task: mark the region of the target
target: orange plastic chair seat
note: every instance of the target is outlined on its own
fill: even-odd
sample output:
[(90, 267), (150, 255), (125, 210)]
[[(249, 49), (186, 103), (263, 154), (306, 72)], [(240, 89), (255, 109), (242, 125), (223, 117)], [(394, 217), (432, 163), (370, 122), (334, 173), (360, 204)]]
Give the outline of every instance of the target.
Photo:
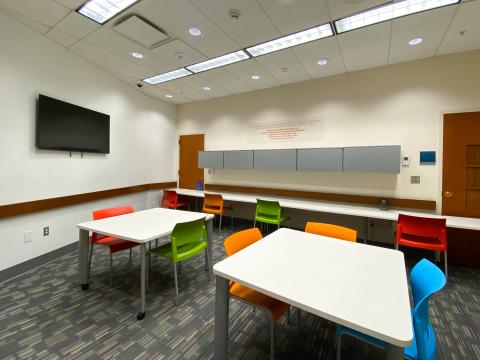
[(177, 202), (168, 200), (164, 200), (162, 203), (163, 206), (166, 207), (170, 208), (175, 209), (178, 207), (184, 206), (186, 204), (183, 202)]
[(242, 285), (235, 283), (234, 282), (231, 286), (229, 291), (230, 295), (236, 298), (258, 306), (263, 308), (270, 312), (273, 320), (275, 322), (289, 309), (289, 305), (283, 302), (251, 289)]
[(439, 239), (408, 234), (402, 234), (401, 238), (397, 239), (397, 243), (400, 245), (418, 248), (431, 250), (436, 251), (446, 251), (446, 244), (442, 244)]
[(98, 239), (92, 243), (95, 245), (100, 245), (105, 246), (110, 248), (110, 252), (113, 253), (120, 251), (138, 246), (139, 244), (134, 242), (117, 238), (115, 237), (107, 236), (99, 239)]

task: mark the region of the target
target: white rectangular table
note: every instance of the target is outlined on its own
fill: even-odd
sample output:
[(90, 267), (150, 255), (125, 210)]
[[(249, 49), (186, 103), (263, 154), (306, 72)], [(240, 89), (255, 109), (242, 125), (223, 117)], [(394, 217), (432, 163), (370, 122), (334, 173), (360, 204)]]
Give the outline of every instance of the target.
[[(208, 259), (211, 268), (212, 260), (212, 229), (213, 215), (188, 211), (174, 210), (162, 208), (155, 208), (123, 215), (78, 224), (79, 232), (79, 281), (83, 290), (88, 290), (88, 276), (89, 278), (88, 259), (90, 240), (89, 232), (93, 232), (135, 242), (140, 244), (141, 264), (141, 292), (140, 311), (137, 316), (138, 321), (145, 317), (146, 300), (146, 244), (163, 236), (171, 234), (176, 224), (206, 218), (208, 245)], [(212, 271), (209, 267), (208, 271)]]
[(339, 240), (289, 229), (282, 228), (235, 254), (214, 265), (213, 270), (216, 275), (215, 344), (215, 360), (227, 359), (229, 302), (228, 285), (231, 280), (321, 317), (385, 341), (387, 344), (386, 359), (403, 359), (403, 348), (410, 346), (413, 336), (407, 278), (403, 253), (395, 250)]
[[(449, 216), (441, 216), (432, 212), (422, 211), (404, 211), (396, 209), (382, 210), (376, 207), (321, 201), (307, 200), (291, 198), (266, 196), (258, 195), (235, 193), (207, 191), (207, 193), (212, 193), (221, 194), (225, 200), (235, 202), (252, 203), (256, 203), (257, 198), (268, 200), (279, 201), (281, 207), (310, 211), (330, 213), (362, 217), (366, 220), (370, 218), (394, 221), (397, 221), (399, 213), (417, 216), (440, 218), (446, 218), (446, 223), (447, 227), (464, 229), (469, 230), (480, 230), (480, 218), (473, 218)], [(170, 190), (175, 190), (179, 195), (192, 196), (198, 198), (204, 197), (205, 191), (177, 188)], [(367, 220), (364, 224), (367, 225)]]

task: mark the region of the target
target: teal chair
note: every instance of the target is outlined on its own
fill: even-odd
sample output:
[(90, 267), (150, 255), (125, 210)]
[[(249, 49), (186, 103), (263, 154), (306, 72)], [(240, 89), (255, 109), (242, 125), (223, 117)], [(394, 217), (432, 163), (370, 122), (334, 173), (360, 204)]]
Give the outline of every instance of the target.
[(264, 223), (277, 225), (278, 229), (282, 222), (289, 218), (281, 215), (281, 209), (280, 205), (278, 201), (269, 201), (265, 200), (257, 199), (256, 209), (255, 213), (254, 226), (255, 227), (257, 221)]
[[(180, 267), (181, 262), (189, 259), (203, 252), (205, 255), (205, 264), (208, 270), (209, 268), (208, 255), (208, 242), (206, 230), (205, 219), (190, 221), (191, 222), (178, 223), (173, 230), (171, 236), (171, 242), (157, 248), (153, 249), (148, 252), (150, 259), (150, 255), (154, 255), (162, 257), (169, 260), (173, 263), (174, 276), (176, 295), (176, 304), (178, 307), (179, 301), (179, 297), (177, 273), (177, 263)], [(208, 281), (210, 281), (210, 271), (208, 271)]]
[[(443, 272), (435, 265), (426, 259), (422, 259), (412, 270), (410, 276), (410, 281), (413, 299), (412, 320), (414, 335), (413, 341), (411, 346), (404, 349), (404, 357), (413, 360), (434, 360), (436, 355), (436, 338), (434, 330), (429, 319), (429, 301), (432, 295), (439, 291), (445, 286), (446, 278)], [(337, 339), (337, 360), (341, 359), (341, 339), (343, 335), (349, 335), (381, 348), (385, 348), (385, 342), (357, 331), (343, 326), (339, 326), (336, 333)]]

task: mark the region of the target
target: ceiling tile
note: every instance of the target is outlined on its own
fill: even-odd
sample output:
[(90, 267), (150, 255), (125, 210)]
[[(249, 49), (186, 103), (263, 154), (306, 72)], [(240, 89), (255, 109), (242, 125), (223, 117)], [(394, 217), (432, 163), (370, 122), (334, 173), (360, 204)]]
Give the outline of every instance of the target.
[(168, 64), (174, 64), (178, 67), (182, 67), (206, 60), (207, 58), (191, 47), (180, 40), (176, 39), (165, 44), (152, 49), (152, 52), (156, 55), (159, 60)]
[(144, 20), (135, 15), (129, 17), (129, 18), (115, 26), (115, 30), (146, 47), (150, 48), (154, 45), (158, 43), (167, 39), (168, 35), (144, 21)]
[(171, 81), (163, 83), (154, 86), (154, 87), (168, 91), (172, 96), (173, 94), (174, 99), (179, 96), (187, 98), (196, 101), (201, 100), (205, 100), (210, 98), (210, 96), (202, 92), (192, 88), (186, 84), (175, 81)]
[[(339, 48), (337, 40), (335, 37), (328, 38), (294, 47), (292, 49), (300, 60), (312, 78), (316, 78), (334, 75), (336, 74), (343, 73), (346, 71), (342, 55)], [(328, 63), (325, 65), (318, 65), (319, 59), (328, 59)]]
[(59, 22), (54, 28), (58, 30), (65, 34), (79, 38), (83, 38), (101, 26), (93, 21), (81, 15), (76, 12), (72, 12)]
[[(177, 80), (178, 83), (186, 85), (193, 89), (203, 93), (209, 97), (216, 97), (227, 96), (232, 93), (206, 79), (202, 76), (197, 74), (198, 75), (193, 75), (182, 78)], [(204, 87), (210, 88), (209, 90), (205, 90)]]
[(385, 22), (341, 34), (337, 36), (347, 70), (351, 71), (381, 66), (386, 65), (388, 60), (389, 40), (391, 28), (391, 22)]
[(332, 19), (333, 20), (337, 20), (342, 17), (348, 16), (367, 9), (387, 3), (393, 1), (383, 0), (326, 0)]
[(38, 22), (39, 21), (32, 20), (26, 17), (8, 10), (0, 8), (0, 11), (25, 25), (38, 32), (42, 34), (44, 34), (48, 32), (51, 28)]
[(255, 88), (231, 73), (223, 69), (214, 69), (202, 73), (202, 77), (218, 85), (232, 93), (241, 93), (255, 90)]
[[(176, 68), (176, 64), (166, 63), (156, 57), (156, 55), (150, 50), (134, 41), (127, 38), (110, 28), (106, 27), (101, 27), (96, 31), (84, 38), (83, 40), (96, 47), (115, 56), (124, 60), (149, 69), (156, 73), (168, 71)], [(143, 59), (138, 59), (131, 56), (131, 52), (140, 52), (145, 55)]]
[(329, 12), (324, 0), (308, 0), (296, 1), (289, 3), (282, 3), (276, 0), (258, 0), (259, 3), (280, 32), (285, 35), (303, 30), (312, 27), (323, 24), (330, 21)]
[(0, 0), (0, 6), (6, 9), (35, 21), (39, 22), (44, 25), (51, 27), (55, 26), (58, 22), (70, 12), (70, 9), (49, 0), (37, 0), (33, 1), (29, 0)]
[[(437, 54), (444, 54), (472, 50), (480, 48), (480, 0), (469, 2), (461, 3), (459, 8), (441, 45)], [(464, 32), (463, 35), (460, 33)]]
[[(191, 2), (198, 8), (230, 37), (243, 47), (247, 47), (279, 37), (281, 35), (256, 1), (232, 0), (196, 0)], [(232, 19), (228, 12), (233, 9), (240, 10), (240, 15), (238, 19)]]
[[(133, 8), (158, 26), (167, 30), (204, 55), (213, 57), (229, 53), (238, 49), (238, 45), (221, 30), (198, 9), (186, 0), (167, 0), (163, 1), (153, 0), (143, 0), (135, 5)], [(202, 32), (201, 36), (191, 36), (188, 31), (191, 27), (198, 27)]]
[[(281, 83), (277, 80), (262, 66), (254, 59), (244, 61), (229, 65), (224, 67), (224, 69), (230, 72), (249, 84), (256, 89), (259, 89), (281, 85)], [(257, 75), (261, 77), (257, 80), (255, 80), (250, 77), (253, 75)]]
[(284, 84), (298, 82), (311, 79), (303, 65), (298, 59), (295, 54), (291, 49), (286, 49), (284, 50), (257, 57), (256, 60), (276, 78), (280, 83)]
[[(166, 88), (161, 88), (157, 86), (151, 86), (151, 87), (144, 89), (140, 90), (143, 92), (155, 98), (172, 103), (177, 104), (188, 103), (193, 101), (193, 99), (191, 99), (173, 91)], [(173, 95), (173, 97), (171, 98), (166, 98), (166, 94)]]
[(127, 61), (106, 52), (82, 40), (72, 46), (70, 49), (77, 54), (89, 61), (93, 63), (125, 75), (139, 79), (143, 79), (153, 75), (152, 71)]
[[(389, 60), (390, 64), (417, 59), (434, 56), (440, 44), (457, 9), (455, 5), (446, 7), (417, 14), (393, 20), (392, 23), (392, 31), (390, 43)], [(411, 46), (407, 43), (414, 38), (423, 38), (423, 42), (415, 46)]]
[(45, 35), (49, 38), (61, 45), (68, 48), (76, 42), (78, 41), (78, 39), (69, 35), (63, 33), (53, 28)]
[(54, 0), (55, 2), (65, 6), (71, 9), (75, 10), (77, 9), (87, 1), (85, 0)]

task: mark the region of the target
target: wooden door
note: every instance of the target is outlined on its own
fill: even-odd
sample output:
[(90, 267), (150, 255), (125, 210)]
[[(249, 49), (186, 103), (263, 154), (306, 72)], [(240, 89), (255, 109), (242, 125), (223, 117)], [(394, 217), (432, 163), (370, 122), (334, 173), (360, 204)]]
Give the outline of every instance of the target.
[[(480, 112), (444, 114), (443, 157), (442, 211), (443, 215), (480, 218)], [(450, 262), (462, 265), (480, 267), (480, 231), (473, 231), (448, 228), (448, 235), (449, 256)]]
[(195, 189), (197, 181), (202, 180), (203, 182), (204, 174), (204, 169), (198, 168), (198, 152), (204, 150), (204, 134), (197, 134), (193, 135), (181, 135), (179, 139), (179, 188)]

